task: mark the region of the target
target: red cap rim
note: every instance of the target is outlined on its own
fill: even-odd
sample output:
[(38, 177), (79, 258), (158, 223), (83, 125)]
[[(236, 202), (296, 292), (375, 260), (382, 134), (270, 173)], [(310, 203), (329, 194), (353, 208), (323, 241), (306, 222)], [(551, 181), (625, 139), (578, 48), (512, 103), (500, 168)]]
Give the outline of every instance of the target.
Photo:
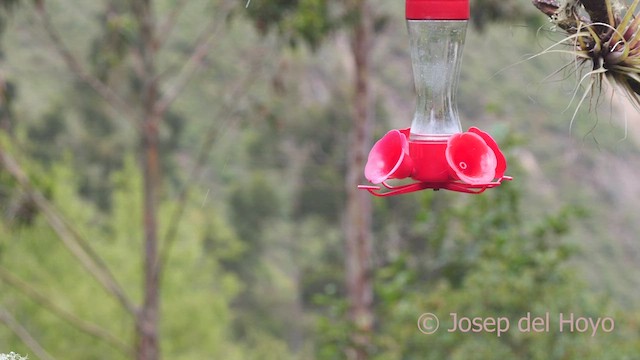
[(406, 0), (406, 18), (409, 20), (469, 20), (469, 0)]

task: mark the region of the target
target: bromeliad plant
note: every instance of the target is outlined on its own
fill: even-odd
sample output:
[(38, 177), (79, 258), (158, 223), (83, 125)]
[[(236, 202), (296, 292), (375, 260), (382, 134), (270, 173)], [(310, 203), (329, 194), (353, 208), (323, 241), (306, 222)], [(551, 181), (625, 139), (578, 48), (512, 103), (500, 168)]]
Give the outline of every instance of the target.
[(635, 0), (628, 6), (617, 0), (532, 0), (533, 4), (541, 11), (549, 17), (554, 25), (565, 32), (568, 36), (548, 49), (548, 51), (567, 51), (555, 49), (558, 45), (570, 45), (572, 49), (568, 51), (575, 56), (578, 64), (591, 64), (591, 70), (583, 76), (581, 80), (590, 79), (578, 106), (579, 107), (590, 92), (601, 88), (604, 81), (609, 81), (621, 88), (640, 110), (640, 18), (634, 15), (640, 0)]

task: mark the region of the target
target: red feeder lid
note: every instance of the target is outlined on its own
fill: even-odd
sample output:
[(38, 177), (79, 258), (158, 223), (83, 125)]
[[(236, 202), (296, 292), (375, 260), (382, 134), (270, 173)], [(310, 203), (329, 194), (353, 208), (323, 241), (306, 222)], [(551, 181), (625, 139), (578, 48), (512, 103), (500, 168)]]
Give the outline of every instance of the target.
[(409, 20), (469, 20), (469, 0), (406, 0), (406, 18)]

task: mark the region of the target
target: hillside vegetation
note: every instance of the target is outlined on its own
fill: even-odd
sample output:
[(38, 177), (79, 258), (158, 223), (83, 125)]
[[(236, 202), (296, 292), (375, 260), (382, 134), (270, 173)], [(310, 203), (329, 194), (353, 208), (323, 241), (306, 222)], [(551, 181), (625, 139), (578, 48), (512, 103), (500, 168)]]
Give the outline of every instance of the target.
[[(582, 93), (581, 75), (567, 55), (551, 53), (533, 57), (559, 39), (541, 15), (494, 22), (488, 11), (485, 23), (469, 26), (457, 99), (464, 129), (474, 125), (491, 133), (506, 152), (513, 181), (476, 196), (438, 191), (374, 200), (372, 232), (373, 325), (368, 334), (366, 352), (371, 359), (630, 359), (640, 353), (640, 201), (640, 111), (609, 89), (594, 92), (573, 115)], [(156, 52), (157, 78), (166, 94), (199, 38), (213, 34), (207, 54), (193, 65), (198, 69), (160, 120), (159, 137), (158, 232), (161, 246), (160, 349), (166, 359), (339, 359), (353, 356), (355, 323), (347, 320), (348, 306), (345, 278), (345, 175), (350, 164), (346, 154), (353, 114), (354, 63), (350, 46), (351, 17), (327, 31), (314, 8), (323, 1), (303, 0), (309, 8), (271, 27), (247, 10), (243, 1), (155, 1), (159, 20), (168, 18), (175, 7), (183, 6), (169, 35)], [(144, 304), (144, 193), (145, 188), (144, 146), (130, 113), (109, 104), (61, 58), (33, 6), (22, 5), (5, 14), (0, 47), (1, 120), (7, 115), (12, 125), (0, 135), (0, 154), (15, 161), (29, 178), (28, 187), (5, 164), (0, 171), (0, 353), (13, 351), (34, 358), (87, 359), (132, 359), (140, 319), (69, 250), (55, 224), (67, 224), (89, 258), (99, 257), (131, 304)], [(69, 50), (89, 72), (129, 102), (145, 104), (135, 20), (124, 1), (84, 2), (57, 0), (45, 2), (52, 22)], [(410, 126), (415, 100), (403, 7), (396, 2), (370, 3), (376, 13), (370, 74), (375, 139), (390, 129)], [(415, 325), (424, 312), (437, 313), (448, 327), (447, 313), (518, 318), (528, 313), (561, 312), (615, 318), (615, 331), (610, 334), (529, 333), (487, 334), (440, 333), (425, 337)], [(58, 223), (33, 199), (35, 190), (64, 221)], [(494, 6), (491, 1), (477, 1), (474, 6)], [(302, 28), (307, 39), (290, 35)], [(332, 1), (329, 14), (341, 9)]]

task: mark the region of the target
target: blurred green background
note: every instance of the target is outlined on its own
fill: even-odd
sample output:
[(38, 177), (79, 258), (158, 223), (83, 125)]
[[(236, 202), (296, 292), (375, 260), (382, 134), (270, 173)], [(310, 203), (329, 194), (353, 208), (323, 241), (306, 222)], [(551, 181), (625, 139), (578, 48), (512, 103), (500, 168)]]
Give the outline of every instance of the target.
[[(370, 34), (369, 105), (374, 140), (390, 129), (410, 126), (415, 102), (403, 1), (239, 0), (196, 0), (2, 1), (0, 49), (0, 165), (0, 350), (47, 359), (140, 359), (138, 323), (146, 300), (144, 203), (146, 147), (143, 135), (152, 83), (160, 96), (175, 93), (176, 97), (158, 119), (157, 242), (163, 267), (159, 282), (159, 347), (164, 359), (640, 359), (640, 185), (640, 117), (636, 108), (607, 89), (593, 92), (570, 123), (575, 109), (574, 91), (583, 91), (570, 56), (551, 53), (523, 61), (561, 39), (528, 1), (471, 0), (473, 22), (467, 33), (458, 97), (463, 127), (477, 126), (491, 133), (505, 151), (514, 181), (478, 196), (444, 192), (426, 192), (372, 201), (371, 253), (366, 274), (372, 281), (371, 327), (363, 327), (353, 321), (345, 278), (347, 221), (345, 175), (351, 167), (348, 133), (353, 127), (356, 68), (352, 43), (362, 22)], [(507, 334), (447, 332), (452, 311), (463, 316), (510, 317), (511, 329)], [(559, 332), (558, 314), (615, 319), (614, 331)], [(535, 316), (551, 315), (549, 332), (521, 333), (514, 326), (528, 312)], [(429, 312), (440, 316), (441, 329), (433, 335), (422, 334), (416, 325), (421, 314)], [(153, 36), (148, 36), (140, 9), (150, 10)], [(86, 270), (91, 269), (106, 284), (117, 284), (125, 300)]]

